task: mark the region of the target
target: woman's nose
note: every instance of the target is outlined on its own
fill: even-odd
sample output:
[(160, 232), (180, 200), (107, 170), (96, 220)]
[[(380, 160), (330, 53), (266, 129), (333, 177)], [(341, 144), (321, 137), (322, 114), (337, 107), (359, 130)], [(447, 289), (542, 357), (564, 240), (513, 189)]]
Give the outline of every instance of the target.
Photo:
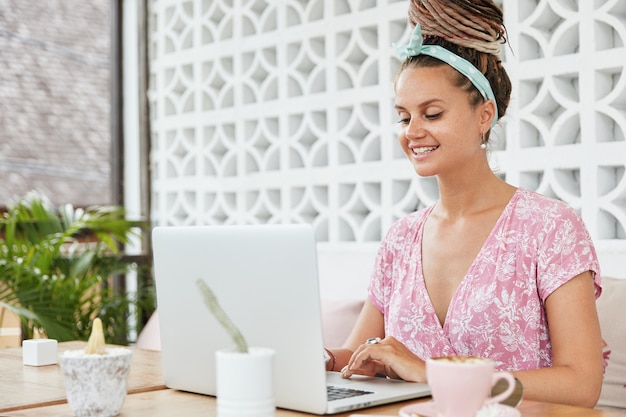
[(424, 136), (424, 130), (422, 124), (418, 121), (414, 119), (412, 119), (406, 127), (405, 131), (405, 135), (409, 138), (419, 138)]

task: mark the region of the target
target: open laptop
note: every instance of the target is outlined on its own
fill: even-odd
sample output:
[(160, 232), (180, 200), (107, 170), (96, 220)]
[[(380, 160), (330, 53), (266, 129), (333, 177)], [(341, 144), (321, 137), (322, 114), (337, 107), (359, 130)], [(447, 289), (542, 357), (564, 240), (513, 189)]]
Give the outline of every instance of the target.
[[(155, 227), (152, 234), (157, 302), (159, 313), (163, 371), (165, 383), (169, 388), (215, 396), (215, 350), (234, 346), (231, 339), (206, 306), (196, 284), (196, 279), (202, 279), (210, 286), (222, 307), (241, 331), (250, 346), (269, 347), (275, 350), (273, 366), (274, 396), (277, 407), (316, 414), (330, 414), (431, 395), (427, 385), (376, 377), (356, 376), (345, 380), (336, 372), (326, 372), (323, 354), (321, 307), (317, 267), (316, 243), (312, 227), (308, 225), (243, 225), (239, 226), (197, 226)], [(328, 400), (327, 385), (366, 392), (354, 397)]]

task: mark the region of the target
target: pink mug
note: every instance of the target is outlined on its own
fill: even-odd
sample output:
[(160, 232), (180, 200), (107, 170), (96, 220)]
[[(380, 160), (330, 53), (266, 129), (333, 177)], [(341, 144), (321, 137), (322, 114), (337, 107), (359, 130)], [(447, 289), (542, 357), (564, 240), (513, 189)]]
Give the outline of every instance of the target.
[[(475, 417), (476, 413), (485, 405), (502, 401), (512, 394), (515, 388), (515, 379), (510, 372), (496, 371), (494, 362), (488, 359), (464, 356), (449, 356), (427, 359), (426, 364), (426, 370), (428, 383), (431, 390), (434, 405), (439, 417)], [(493, 397), (489, 396), (493, 386), (501, 379), (505, 379), (508, 383), (508, 387), (501, 393)]]

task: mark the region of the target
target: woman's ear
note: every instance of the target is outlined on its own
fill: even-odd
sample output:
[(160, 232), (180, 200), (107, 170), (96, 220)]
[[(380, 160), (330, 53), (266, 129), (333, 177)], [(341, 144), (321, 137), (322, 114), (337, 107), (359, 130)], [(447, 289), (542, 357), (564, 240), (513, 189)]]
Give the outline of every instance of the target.
[(480, 115), (480, 123), (481, 131), (488, 131), (491, 127), (494, 117), (496, 117), (496, 106), (493, 100), (487, 100), (481, 104), (479, 109)]

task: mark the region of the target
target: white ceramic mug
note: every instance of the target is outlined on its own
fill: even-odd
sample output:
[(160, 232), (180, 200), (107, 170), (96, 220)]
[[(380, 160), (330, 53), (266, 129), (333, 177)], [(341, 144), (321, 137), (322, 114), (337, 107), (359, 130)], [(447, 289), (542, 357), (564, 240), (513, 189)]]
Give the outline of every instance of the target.
[(233, 350), (218, 350), (215, 357), (216, 361), (216, 399), (217, 417), (274, 417), (276, 410), (273, 391), (273, 374), (272, 369), (274, 350), (267, 348), (251, 347), (247, 353), (240, 353)]
[[(502, 401), (512, 394), (515, 387), (515, 380), (512, 374), (508, 372), (496, 371), (494, 362), (488, 359), (463, 356), (451, 356), (447, 357), (432, 358), (426, 361), (426, 369), (428, 382), (438, 417), (475, 417), (477, 411), (486, 405)], [(493, 397), (489, 396), (492, 388), (501, 379), (508, 381), (508, 388), (501, 393)]]

